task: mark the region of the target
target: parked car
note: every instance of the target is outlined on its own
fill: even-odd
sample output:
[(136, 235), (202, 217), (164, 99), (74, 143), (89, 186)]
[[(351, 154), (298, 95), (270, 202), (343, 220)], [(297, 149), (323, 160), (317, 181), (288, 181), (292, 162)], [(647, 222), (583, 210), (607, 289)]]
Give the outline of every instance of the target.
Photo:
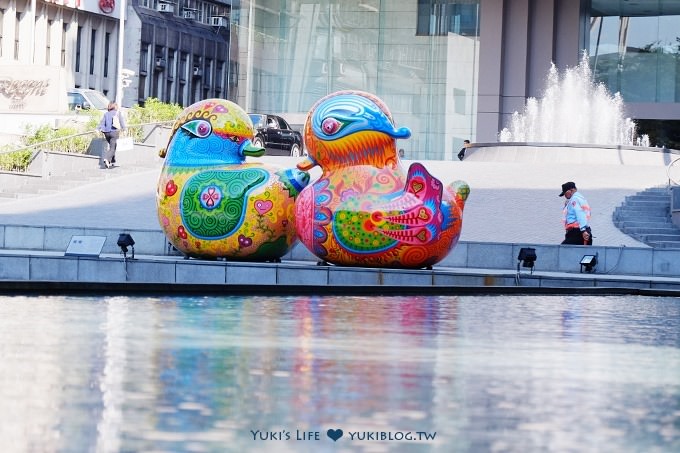
[(287, 155), (297, 157), (303, 155), (303, 143), (302, 134), (298, 131), (292, 129), (288, 123), (280, 116), (268, 114), (253, 114), (249, 114), (255, 129), (255, 136), (253, 140), (253, 145), (264, 147), (267, 155)]
[(106, 111), (110, 101), (104, 94), (96, 90), (90, 89), (85, 89), (75, 88), (70, 90), (67, 92), (68, 106), (69, 110), (92, 109)]

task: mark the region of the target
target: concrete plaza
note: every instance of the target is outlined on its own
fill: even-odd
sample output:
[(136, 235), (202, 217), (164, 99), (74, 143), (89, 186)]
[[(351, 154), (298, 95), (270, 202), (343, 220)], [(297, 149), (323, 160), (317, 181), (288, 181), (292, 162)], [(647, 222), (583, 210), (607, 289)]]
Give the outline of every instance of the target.
[[(621, 232), (612, 221), (613, 210), (627, 197), (647, 188), (667, 185), (666, 165), (657, 152), (646, 161), (631, 166), (613, 162), (602, 162), (590, 164), (551, 161), (550, 155), (540, 162), (532, 162), (521, 159), (505, 160), (472, 152), (464, 161), (422, 161), (436, 177), (447, 183), (460, 179), (470, 184), (471, 192), (465, 208), (461, 241), (514, 243), (559, 244), (563, 238), (561, 215), (564, 199), (558, 196), (562, 182), (574, 181), (591, 204), (595, 245), (612, 246), (647, 247), (640, 242)], [(120, 176), (84, 185), (58, 193), (0, 203), (0, 224), (160, 230), (156, 215), (155, 190), (162, 161), (157, 160), (158, 168), (132, 173), (125, 173), (125, 161), (120, 162), (121, 168), (101, 172), (118, 172)], [(299, 159), (273, 156), (263, 159), (283, 166), (294, 166)]]
[[(162, 283), (191, 283), (199, 268), (213, 272), (204, 284), (253, 284), (246, 275), (253, 266), (259, 269), (257, 283), (280, 285), (330, 285), (333, 280), (340, 285), (386, 285), (390, 281), (399, 286), (405, 273), (410, 276), (409, 285), (494, 286), (516, 286), (515, 268), (518, 248), (526, 246), (536, 247), (538, 255), (536, 273), (524, 281), (533, 286), (588, 287), (606, 284), (613, 287), (628, 286), (630, 281), (642, 282), (634, 287), (658, 287), (679, 289), (675, 277), (680, 274), (679, 250), (653, 249), (622, 233), (613, 223), (612, 214), (626, 197), (648, 188), (668, 184), (667, 167), (669, 156), (664, 153), (620, 150), (610, 157), (603, 150), (588, 150), (589, 155), (570, 149), (546, 150), (537, 157), (527, 153), (517, 157), (510, 148), (503, 151), (479, 148), (471, 151), (464, 161), (423, 161), (427, 168), (446, 183), (461, 179), (469, 183), (472, 190), (465, 209), (461, 241), (449, 256), (432, 270), (315, 269), (315, 258), (299, 244), (280, 264), (206, 262), (182, 259), (169, 253), (156, 218), (155, 191), (161, 164), (159, 159), (151, 169), (129, 173), (125, 171), (125, 158), (118, 159), (121, 167), (101, 172), (118, 172), (119, 176), (111, 177), (53, 194), (0, 202), (0, 244), (7, 261), (0, 260), (0, 279), (17, 281), (38, 280)], [(558, 197), (562, 182), (574, 180), (592, 205), (595, 247), (559, 246), (563, 236), (561, 221), (562, 198)], [(101, 234), (108, 237), (100, 259), (63, 256), (72, 234)], [(96, 268), (123, 260), (115, 243), (118, 232), (131, 232), (136, 241), (140, 260), (123, 269), (118, 265), (103, 278)], [(579, 275), (578, 259), (585, 253), (599, 253), (600, 266), (597, 274)], [(265, 157), (265, 161), (292, 167), (298, 159), (285, 157)], [(51, 263), (31, 264), (31, 259), (38, 260), (41, 255)], [(81, 260), (68, 271), (67, 258)], [(271, 278), (262, 278), (264, 268), (271, 270)], [(294, 278), (286, 281), (288, 269)], [(54, 271), (53, 266), (62, 267), (62, 272)]]

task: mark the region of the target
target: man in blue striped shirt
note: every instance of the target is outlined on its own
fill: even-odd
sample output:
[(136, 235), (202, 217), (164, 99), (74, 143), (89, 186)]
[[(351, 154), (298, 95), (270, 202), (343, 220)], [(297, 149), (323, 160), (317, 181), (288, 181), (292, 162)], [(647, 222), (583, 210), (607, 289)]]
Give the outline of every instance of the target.
[(592, 245), (593, 241), (591, 228), (589, 223), (591, 215), (591, 209), (586, 199), (578, 191), (574, 182), (567, 182), (562, 185), (562, 192), (558, 195), (565, 198), (565, 204), (563, 210), (563, 220), (565, 228), (565, 238), (562, 244), (581, 245)]

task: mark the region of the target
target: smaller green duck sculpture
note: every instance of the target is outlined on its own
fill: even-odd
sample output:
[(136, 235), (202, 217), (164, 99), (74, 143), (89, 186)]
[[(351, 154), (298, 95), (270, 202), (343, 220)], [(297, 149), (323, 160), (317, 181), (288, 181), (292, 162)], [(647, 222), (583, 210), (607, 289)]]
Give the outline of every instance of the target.
[(157, 207), (159, 222), (170, 243), (187, 257), (240, 260), (275, 261), (287, 253), (296, 241), (294, 214), (296, 197), (309, 182), (309, 173), (293, 168), (287, 169), (264, 163), (246, 163), (246, 156), (259, 157), (265, 153), (264, 148), (253, 146), (254, 129), (250, 118), (242, 108), (231, 101), (220, 99), (209, 99), (195, 103), (184, 110), (175, 123), (167, 147), (160, 153), (165, 159), (157, 187)]

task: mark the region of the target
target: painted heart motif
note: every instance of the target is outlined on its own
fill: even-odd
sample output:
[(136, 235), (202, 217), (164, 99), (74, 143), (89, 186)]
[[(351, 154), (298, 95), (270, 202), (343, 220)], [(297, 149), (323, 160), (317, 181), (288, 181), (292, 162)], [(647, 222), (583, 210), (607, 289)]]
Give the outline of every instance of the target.
[(238, 243), (239, 241), (240, 246), (244, 247), (248, 247), (252, 245), (252, 238), (245, 237), (242, 233), (238, 238)]
[(342, 429), (329, 429), (327, 432), (327, 436), (333, 440), (334, 442), (341, 438), (342, 437), (344, 433)]
[(430, 219), (429, 211), (425, 208), (420, 208), (418, 215), (418, 217), (421, 221), (422, 220), (426, 221)]
[(168, 196), (172, 196), (177, 192), (178, 188), (174, 181), (175, 180), (170, 180), (166, 185), (165, 189), (167, 197)]
[(255, 208), (257, 212), (261, 215), (265, 214), (271, 210), (273, 206), (273, 202), (270, 200), (259, 200), (255, 202)]
[(412, 185), (412, 189), (417, 193), (421, 191), (423, 189), (424, 185), (420, 182), (413, 182)]
[(188, 237), (186, 231), (184, 227), (180, 225), (178, 228), (178, 236), (182, 238), (182, 239), (186, 239)]

